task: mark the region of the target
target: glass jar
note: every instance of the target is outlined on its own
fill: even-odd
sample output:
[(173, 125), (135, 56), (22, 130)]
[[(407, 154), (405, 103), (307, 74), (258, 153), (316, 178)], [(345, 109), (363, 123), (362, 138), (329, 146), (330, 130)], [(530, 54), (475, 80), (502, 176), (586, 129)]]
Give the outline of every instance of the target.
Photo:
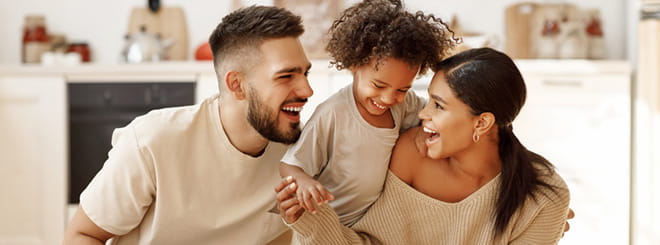
[(22, 63), (39, 63), (41, 59), (41, 55), (45, 52), (49, 51), (50, 47), (49, 40), (45, 25), (45, 17), (36, 15), (28, 15), (25, 19), (25, 23), (22, 42)]
[(67, 52), (70, 53), (72, 52), (80, 54), (81, 60), (83, 62), (90, 62), (90, 50), (88, 44), (85, 42), (72, 42), (69, 46)]

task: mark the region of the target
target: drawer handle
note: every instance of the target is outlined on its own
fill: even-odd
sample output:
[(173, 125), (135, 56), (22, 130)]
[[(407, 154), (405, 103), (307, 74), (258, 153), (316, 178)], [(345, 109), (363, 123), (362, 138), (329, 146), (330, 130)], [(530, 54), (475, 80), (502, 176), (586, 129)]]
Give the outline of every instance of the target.
[(545, 85), (559, 87), (581, 87), (583, 86), (583, 82), (579, 80), (543, 80), (543, 84)]
[(112, 104), (112, 93), (109, 91), (104, 91), (103, 96), (103, 100), (104, 104), (108, 105)]

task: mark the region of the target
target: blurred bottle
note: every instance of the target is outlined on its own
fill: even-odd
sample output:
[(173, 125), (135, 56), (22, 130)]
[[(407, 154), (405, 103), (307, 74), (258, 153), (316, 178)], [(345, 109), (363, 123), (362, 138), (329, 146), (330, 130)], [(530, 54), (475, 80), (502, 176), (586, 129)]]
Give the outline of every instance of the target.
[(81, 60), (83, 62), (90, 62), (90, 50), (88, 44), (85, 42), (72, 42), (69, 46), (67, 53), (76, 53), (80, 54)]
[(41, 55), (46, 52), (50, 50), (49, 38), (46, 30), (45, 21), (45, 17), (38, 15), (28, 15), (25, 19), (25, 23), (22, 44), (22, 63), (40, 63), (41, 59)]

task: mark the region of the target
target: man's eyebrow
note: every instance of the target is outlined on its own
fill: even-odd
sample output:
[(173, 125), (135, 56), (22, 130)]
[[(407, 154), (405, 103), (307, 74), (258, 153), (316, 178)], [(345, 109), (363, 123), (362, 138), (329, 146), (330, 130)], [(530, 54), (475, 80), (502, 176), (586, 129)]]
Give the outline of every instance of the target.
[(283, 73), (303, 73), (311, 69), (312, 64), (309, 64), (304, 71), (302, 67), (286, 67), (281, 69), (276, 72), (276, 74)]

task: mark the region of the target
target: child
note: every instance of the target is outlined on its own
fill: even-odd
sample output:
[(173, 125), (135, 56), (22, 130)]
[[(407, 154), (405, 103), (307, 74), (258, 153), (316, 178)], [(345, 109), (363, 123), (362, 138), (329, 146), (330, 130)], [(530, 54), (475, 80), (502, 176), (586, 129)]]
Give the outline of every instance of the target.
[(383, 187), (393, 146), (401, 132), (420, 123), (416, 113), (426, 104), (423, 99), (408, 91), (415, 77), (426, 72), (431, 64), (438, 62), (453, 45), (454, 41), (449, 36), (450, 31), (441, 20), (421, 12), (413, 14), (404, 10), (400, 1), (366, 0), (345, 10), (329, 31), (331, 38), (326, 48), (334, 60), (330, 62), (338, 69), (349, 69), (353, 75), (353, 84), (342, 89), (318, 106), (303, 130), (300, 139), (288, 149), (280, 165), (280, 175), (293, 177), (298, 185), (297, 199), (305, 209), (315, 213), (315, 204), (328, 201), (337, 213), (342, 224), (349, 226), (355, 223), (378, 197)]

